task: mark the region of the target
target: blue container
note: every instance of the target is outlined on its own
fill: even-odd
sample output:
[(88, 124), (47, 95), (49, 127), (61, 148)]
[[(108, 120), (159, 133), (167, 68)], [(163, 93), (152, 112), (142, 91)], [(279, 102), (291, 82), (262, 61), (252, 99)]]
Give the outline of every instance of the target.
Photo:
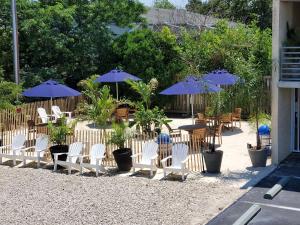
[(270, 135), (270, 130), (269, 126), (264, 124), (265, 125), (261, 125), (258, 129), (259, 136), (260, 135)]
[(164, 133), (162, 133), (158, 135), (157, 139), (157, 143), (160, 144), (168, 144), (172, 143), (172, 141), (169, 135)]

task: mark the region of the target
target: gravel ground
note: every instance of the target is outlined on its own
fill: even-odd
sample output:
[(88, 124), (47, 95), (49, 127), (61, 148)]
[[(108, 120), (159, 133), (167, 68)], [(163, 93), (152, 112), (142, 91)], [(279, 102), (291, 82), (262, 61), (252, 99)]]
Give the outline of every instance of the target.
[(222, 179), (212, 182), (206, 182), (201, 175), (193, 176), (184, 182), (172, 180), (165, 181), (153, 180), (140, 176), (124, 177), (114, 174), (97, 177), (87, 175), (81, 176), (76, 173), (69, 176), (62, 172), (54, 173), (49, 169), (16, 168), (0, 165), (0, 224), (90, 224), (123, 224), (152, 224), (204, 224), (245, 192), (235, 185), (230, 180)]

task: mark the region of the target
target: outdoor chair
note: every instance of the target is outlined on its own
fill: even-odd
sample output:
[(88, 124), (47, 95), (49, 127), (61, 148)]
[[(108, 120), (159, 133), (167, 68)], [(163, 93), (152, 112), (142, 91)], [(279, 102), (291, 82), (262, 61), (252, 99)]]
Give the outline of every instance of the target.
[(223, 123), (224, 127), (225, 126), (227, 125), (229, 130), (230, 128), (232, 132), (233, 130), (233, 120), (232, 113), (227, 113), (229, 114), (223, 114), (220, 119), (220, 122)]
[[(78, 158), (79, 158), (83, 148), (83, 144), (80, 142), (74, 142), (76, 143), (72, 143), (69, 147), (68, 153), (54, 153), (54, 171), (58, 170), (57, 169), (57, 165), (60, 165), (68, 169), (68, 174), (70, 174), (73, 167), (74, 168), (80, 170), (80, 165), (76, 163)], [(58, 156), (63, 154), (67, 154), (67, 158), (66, 161), (64, 161), (58, 160)]]
[(0, 147), (0, 162), (2, 165), (2, 158), (6, 158), (11, 159), (13, 160), (13, 164), (14, 166), (16, 165), (16, 161), (17, 159), (21, 159), (22, 155), (22, 149), (24, 149), (25, 145), (26, 138), (25, 135), (21, 134), (17, 134), (19, 135), (15, 135), (12, 139), (12, 143), (13, 144)]
[(211, 137), (212, 139), (215, 132), (215, 137), (218, 138), (218, 143), (221, 144), (222, 144), (222, 137), (223, 123), (220, 123), (217, 127), (215, 131), (214, 127), (211, 127), (210, 131), (209, 129), (209, 133), (210, 139)]
[(171, 126), (167, 123), (165, 124), (169, 132), (170, 137), (172, 138), (181, 137), (181, 130), (179, 129), (175, 129), (171, 128)]
[(70, 120), (72, 119), (72, 112), (63, 112), (61, 111), (59, 106), (52, 106), (51, 108), (55, 118), (55, 120), (62, 118), (64, 115), (67, 115), (67, 119)]
[(241, 128), (241, 115), (242, 109), (240, 108), (235, 108), (235, 109), (232, 115), (232, 118), (235, 125), (236, 127), (236, 123), (239, 122), (239, 128)]
[[(93, 145), (90, 151), (89, 155), (84, 155), (79, 157), (80, 159), (80, 174), (84, 173), (83, 172), (83, 168), (86, 168), (91, 170), (94, 169), (96, 170), (96, 175), (97, 177), (99, 173), (99, 171), (104, 172), (105, 172), (105, 169), (103, 165), (102, 166), (102, 161), (105, 157), (105, 145), (103, 144), (97, 144)], [(88, 158), (89, 162), (88, 163), (83, 161), (85, 159), (83, 158)]]
[[(150, 169), (150, 177), (154, 176), (153, 175), (153, 171), (156, 171), (157, 169), (156, 162), (158, 155), (157, 150), (158, 152), (158, 144), (153, 141), (152, 141), (144, 144), (142, 148), (142, 153), (138, 153), (131, 156), (132, 157), (133, 171), (134, 173), (136, 168), (140, 168), (142, 169), (146, 168)], [(138, 160), (139, 156), (141, 156), (141, 160), (140, 161)]]
[[(161, 160), (162, 166), (163, 166), (164, 178), (166, 177), (168, 172), (173, 173), (171, 172), (177, 173), (181, 173), (182, 177), (182, 180), (184, 180), (186, 172), (187, 174), (188, 172), (187, 166), (188, 156), (188, 146), (184, 144), (174, 144), (172, 148), (172, 155), (165, 158)], [(172, 159), (171, 167), (166, 165), (168, 159)]]
[[(37, 137), (35, 146), (33, 146), (22, 149), (22, 157), (24, 167), (26, 164), (26, 160), (32, 160), (37, 161), (37, 168), (39, 168), (41, 159), (44, 157), (45, 152), (48, 148), (49, 140), (48, 136), (44, 134), (42, 134)], [(33, 149), (35, 151), (28, 154), (28, 151)]]
[(120, 108), (116, 109), (116, 111), (115, 115), (116, 121), (121, 122), (123, 120), (128, 121), (129, 117), (129, 108)]
[(42, 121), (42, 123), (47, 123), (53, 119), (53, 117), (54, 116), (50, 115), (47, 114), (45, 109), (41, 107), (37, 109), (39, 117)]
[(199, 128), (201, 129), (196, 129), (192, 131), (191, 138), (192, 144), (195, 145), (200, 145), (198, 144), (202, 145), (202, 143), (205, 147), (207, 144), (207, 140), (206, 142), (207, 134), (207, 128)]

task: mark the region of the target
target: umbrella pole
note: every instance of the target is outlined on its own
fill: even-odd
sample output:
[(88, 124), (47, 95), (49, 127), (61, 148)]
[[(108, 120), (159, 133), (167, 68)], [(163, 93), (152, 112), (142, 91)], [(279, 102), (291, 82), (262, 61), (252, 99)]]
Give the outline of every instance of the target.
[(118, 94), (119, 96), (118, 91), (118, 82), (116, 82), (116, 89), (117, 101), (119, 100), (119, 97)]
[(194, 117), (194, 97), (192, 94), (190, 99), (191, 101), (191, 106), (192, 120), (192, 124), (195, 124)]

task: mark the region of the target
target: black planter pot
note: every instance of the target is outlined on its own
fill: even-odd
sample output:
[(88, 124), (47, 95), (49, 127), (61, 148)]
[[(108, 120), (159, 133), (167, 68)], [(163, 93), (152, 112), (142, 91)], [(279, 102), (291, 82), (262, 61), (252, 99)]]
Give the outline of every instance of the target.
[(252, 148), (248, 148), (248, 152), (252, 163), (253, 167), (266, 167), (266, 164), (268, 156), (268, 150), (266, 148), (258, 150)]
[[(68, 153), (69, 146), (67, 145), (55, 145), (50, 147), (50, 151), (53, 162), (54, 162), (54, 155), (52, 154), (57, 153)], [(67, 154), (62, 154), (64, 155), (59, 155), (58, 158), (58, 160), (62, 161), (66, 161), (67, 157)]]
[(208, 174), (209, 173), (220, 173), (221, 166), (223, 154), (223, 151), (219, 150), (218, 150), (214, 152), (203, 152), (205, 162)]
[(128, 148), (124, 148), (122, 149), (118, 149), (113, 152), (114, 157), (117, 164), (119, 170), (122, 171), (130, 171), (132, 167), (132, 157), (131, 159), (132, 154), (132, 150)]

